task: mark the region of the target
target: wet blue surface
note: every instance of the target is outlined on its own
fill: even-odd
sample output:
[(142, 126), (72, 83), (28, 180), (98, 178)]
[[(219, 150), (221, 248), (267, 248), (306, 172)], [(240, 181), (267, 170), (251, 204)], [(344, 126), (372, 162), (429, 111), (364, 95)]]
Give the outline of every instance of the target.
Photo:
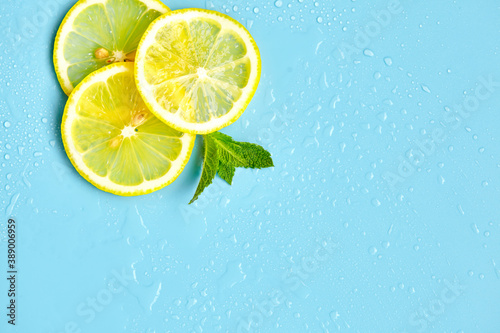
[[(495, 0), (426, 2), (398, 1), (165, 1), (173, 9), (197, 7), (223, 11), (248, 27), (262, 52), (263, 74), (256, 96), (240, 120), (223, 131), (238, 140), (259, 143), (272, 152), (276, 168), (257, 171), (237, 170), (233, 187), (218, 179), (195, 205), (187, 206), (199, 179), (201, 161), (199, 144), (183, 174), (169, 187), (144, 197), (122, 198), (97, 190), (77, 174), (65, 154), (59, 132), (65, 96), (59, 87), (51, 62), (54, 33), (73, 1), (3, 1), (0, 5), (0, 110), (0, 250), (0, 332), (16, 332), (464, 332), (500, 332), (500, 130), (500, 53), (500, 6)], [(7, 325), (7, 219), (11, 216), (17, 221), (18, 271), (17, 326)]]

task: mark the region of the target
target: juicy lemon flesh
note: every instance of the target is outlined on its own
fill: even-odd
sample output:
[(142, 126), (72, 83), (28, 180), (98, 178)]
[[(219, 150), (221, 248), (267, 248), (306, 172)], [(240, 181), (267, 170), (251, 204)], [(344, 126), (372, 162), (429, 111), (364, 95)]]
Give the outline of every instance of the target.
[(135, 186), (147, 181), (159, 178), (166, 174), (171, 167), (172, 162), (178, 158), (182, 148), (182, 133), (167, 126), (150, 113), (136, 89), (132, 71), (122, 72), (109, 77), (105, 82), (101, 81), (94, 83), (85, 90), (78, 101), (75, 109), (76, 117), (71, 126), (71, 137), (77, 151), (82, 157), (84, 163), (90, 170), (99, 176), (106, 177), (113, 183), (126, 186)]
[(174, 114), (187, 123), (199, 124), (209, 122), (213, 119), (217, 119), (229, 113), (242, 94), (243, 89), (247, 86), (252, 68), (245, 44), (237, 33), (229, 29), (223, 29), (220, 23), (209, 18), (195, 17), (188, 20), (179, 19), (167, 24), (158, 30), (155, 37), (156, 43), (152, 44), (145, 52), (144, 71), (145, 80), (151, 87), (153, 95), (160, 106), (168, 112)]
[(70, 84), (74, 87), (88, 75), (98, 69), (115, 62), (121, 62), (134, 61), (136, 49), (143, 34), (151, 22), (163, 13), (147, 7), (143, 2), (136, 0), (107, 0), (106, 2), (89, 5), (81, 11), (71, 24), (71, 30), (66, 37), (63, 46), (64, 60), (67, 66), (67, 74)]

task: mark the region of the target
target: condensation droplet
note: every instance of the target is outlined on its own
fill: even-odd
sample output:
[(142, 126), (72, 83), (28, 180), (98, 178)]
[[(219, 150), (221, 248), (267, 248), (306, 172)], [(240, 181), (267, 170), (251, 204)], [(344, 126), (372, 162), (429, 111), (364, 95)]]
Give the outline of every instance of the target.
[(363, 52), (364, 55), (369, 57), (373, 57), (374, 55), (373, 51), (372, 51), (369, 49), (365, 49)]

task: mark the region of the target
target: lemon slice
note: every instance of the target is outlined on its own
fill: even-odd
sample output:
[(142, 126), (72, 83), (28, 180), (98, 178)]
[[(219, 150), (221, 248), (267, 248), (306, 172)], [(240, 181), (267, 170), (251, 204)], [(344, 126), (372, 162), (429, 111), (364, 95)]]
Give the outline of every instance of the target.
[(180, 132), (167, 126), (151, 113), (141, 98), (136, 88), (132, 63), (117, 63), (105, 67), (89, 75), (75, 88), (66, 105), (62, 122), (62, 136), (65, 149), (73, 165), (82, 176), (101, 190), (124, 196), (141, 195), (160, 189), (174, 181), (188, 162), (195, 140), (195, 135)]
[(144, 32), (152, 21), (162, 14), (168, 12), (169, 8), (157, 0), (79, 0), (66, 15), (60, 26), (55, 39), (53, 58), (56, 73), (61, 86), (65, 93), (69, 95), (76, 85), (90, 73), (100, 68), (115, 62), (134, 61), (136, 48)]
[(233, 19), (221, 13), (199, 9), (186, 9), (167, 13), (155, 20), (144, 33), (137, 50), (135, 65), (136, 81), (138, 89), (149, 108), (160, 119), (172, 127), (183, 132), (202, 134), (213, 132), (231, 124), (240, 116), (248, 105), (257, 88), (261, 71), (260, 53), (254, 39), (242, 25)]

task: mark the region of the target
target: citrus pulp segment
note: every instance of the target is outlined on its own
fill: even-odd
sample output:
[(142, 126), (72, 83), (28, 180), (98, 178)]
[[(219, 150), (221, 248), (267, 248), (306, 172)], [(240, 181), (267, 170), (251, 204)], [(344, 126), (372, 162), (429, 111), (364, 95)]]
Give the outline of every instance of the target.
[(146, 194), (161, 188), (173, 182), (181, 172), (188, 161), (195, 141), (195, 135), (180, 132), (163, 123), (150, 112), (136, 89), (132, 63), (117, 63), (105, 67), (89, 75), (78, 85), (70, 96), (65, 108), (62, 124), (62, 136), (65, 149), (73, 165), (82, 176), (101, 190), (124, 196)]
[(158, 0), (80, 0), (67, 13), (60, 26), (55, 39), (53, 59), (57, 77), (64, 92), (69, 95), (76, 85), (90, 73), (100, 68), (115, 62), (134, 61), (136, 48), (144, 32), (152, 21), (170, 9)]
[(172, 127), (184, 132), (199, 134), (211, 133), (231, 124), (242, 114), (256, 91), (260, 79), (261, 63), (258, 47), (250, 34), (240, 23), (221, 13), (200, 9), (186, 9), (166, 13), (154, 21), (145, 32), (138, 46), (135, 65), (136, 82), (139, 91), (152, 112), (163, 121)]

